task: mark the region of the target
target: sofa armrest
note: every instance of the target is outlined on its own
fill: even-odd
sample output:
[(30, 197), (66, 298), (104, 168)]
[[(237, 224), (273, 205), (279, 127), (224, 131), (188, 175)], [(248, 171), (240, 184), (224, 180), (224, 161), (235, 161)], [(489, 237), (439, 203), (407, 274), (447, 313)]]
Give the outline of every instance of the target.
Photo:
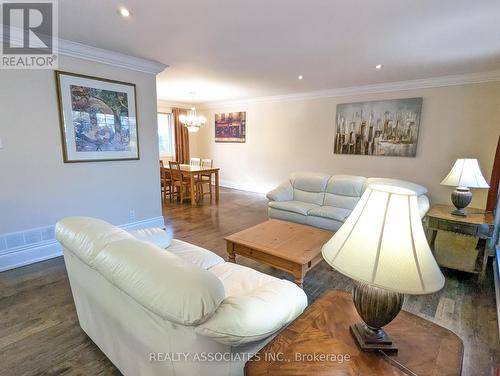
[(398, 179), (386, 178), (368, 178), (365, 182), (363, 192), (369, 184), (378, 184), (389, 185), (393, 186), (400, 187), (414, 191), (418, 196), (427, 194), (428, 190), (427, 188), (421, 185), (408, 181)]
[(419, 195), (417, 198), (417, 199), (419, 210), (420, 217), (423, 219), (430, 208), (430, 203), (428, 197), (425, 195)]
[(246, 295), (226, 297), (213, 316), (194, 329), (199, 334), (211, 338), (217, 342), (232, 346), (237, 346), (264, 339), (283, 328), (301, 314), (307, 305), (307, 298), (303, 290), (291, 282), (284, 280), (277, 280), (259, 287)]
[(271, 191), (267, 193), (266, 197), (271, 201), (288, 201), (293, 200), (293, 188), (290, 182), (288, 180), (287, 182), (283, 183)]

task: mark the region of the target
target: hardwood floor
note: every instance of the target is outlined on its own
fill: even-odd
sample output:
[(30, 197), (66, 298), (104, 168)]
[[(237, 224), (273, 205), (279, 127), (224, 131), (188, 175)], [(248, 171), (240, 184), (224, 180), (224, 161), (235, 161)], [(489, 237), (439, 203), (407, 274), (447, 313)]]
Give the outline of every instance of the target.
[[(58, 258), (10, 271), (0, 273), (0, 376), (24, 375), (120, 375), (116, 369), (79, 327), (63, 260)], [(500, 346), (498, 335), (493, 278), (490, 265), (483, 285), (478, 285), (474, 276), (466, 274), (444, 270), (447, 280), (444, 290), (432, 295), (408, 297), (403, 308), (450, 329), (462, 338), (465, 347), (463, 376), (492, 376), (500, 360)], [(263, 195), (225, 189), (221, 189), (220, 205), (210, 204), (207, 197), (202, 205), (196, 206), (167, 203), (163, 210), (166, 226), (173, 229), (175, 237), (207, 248), (225, 257), (225, 246), (224, 237), (267, 219), (267, 201)], [(349, 279), (332, 270), (325, 262), (321, 262), (305, 276), (304, 288), (311, 302), (331, 287), (349, 291), (352, 285)], [(258, 264), (249, 260), (238, 259), (238, 262), (278, 277), (293, 279), (290, 275)]]

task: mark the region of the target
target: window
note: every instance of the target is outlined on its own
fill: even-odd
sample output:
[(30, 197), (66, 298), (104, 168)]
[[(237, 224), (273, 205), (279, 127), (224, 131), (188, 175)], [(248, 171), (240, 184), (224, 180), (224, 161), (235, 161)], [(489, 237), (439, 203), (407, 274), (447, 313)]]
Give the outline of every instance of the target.
[(174, 158), (175, 154), (174, 134), (172, 122), (172, 115), (165, 113), (158, 113), (158, 127), (159, 145), (160, 157), (169, 157)]

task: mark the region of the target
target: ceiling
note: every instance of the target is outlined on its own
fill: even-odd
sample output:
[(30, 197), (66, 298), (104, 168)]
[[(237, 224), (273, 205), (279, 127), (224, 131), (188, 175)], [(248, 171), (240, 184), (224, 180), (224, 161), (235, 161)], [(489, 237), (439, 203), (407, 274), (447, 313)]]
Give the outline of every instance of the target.
[[(157, 77), (158, 99), (175, 102), (208, 102), (287, 94), (434, 77), (500, 69), (500, 0), (224, 0), (59, 0), (60, 38), (158, 61), (170, 66)], [(122, 5), (132, 11), (132, 18), (123, 18), (116, 11)], [(374, 69), (376, 64), (384, 64), (383, 70)], [(297, 80), (298, 75), (304, 75), (304, 80)], [(193, 101), (190, 92), (197, 92)]]

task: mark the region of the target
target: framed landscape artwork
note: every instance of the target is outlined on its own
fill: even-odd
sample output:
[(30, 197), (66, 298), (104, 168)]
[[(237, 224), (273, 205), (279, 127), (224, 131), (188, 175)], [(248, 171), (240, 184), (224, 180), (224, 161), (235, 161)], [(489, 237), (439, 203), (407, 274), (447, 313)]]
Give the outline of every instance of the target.
[(334, 146), (334, 154), (341, 154), (408, 157), (415, 157), (416, 153), (422, 105), (422, 98), (412, 98), (342, 104), (337, 104), (336, 124)]
[(215, 114), (215, 142), (225, 142), (244, 143), (246, 140), (246, 112), (232, 112), (228, 113), (219, 113)]
[(83, 162), (139, 159), (138, 130), (137, 131), (135, 85), (128, 83), (64, 72), (56, 71), (56, 77), (58, 92), (61, 132), (64, 158), (64, 162)]

